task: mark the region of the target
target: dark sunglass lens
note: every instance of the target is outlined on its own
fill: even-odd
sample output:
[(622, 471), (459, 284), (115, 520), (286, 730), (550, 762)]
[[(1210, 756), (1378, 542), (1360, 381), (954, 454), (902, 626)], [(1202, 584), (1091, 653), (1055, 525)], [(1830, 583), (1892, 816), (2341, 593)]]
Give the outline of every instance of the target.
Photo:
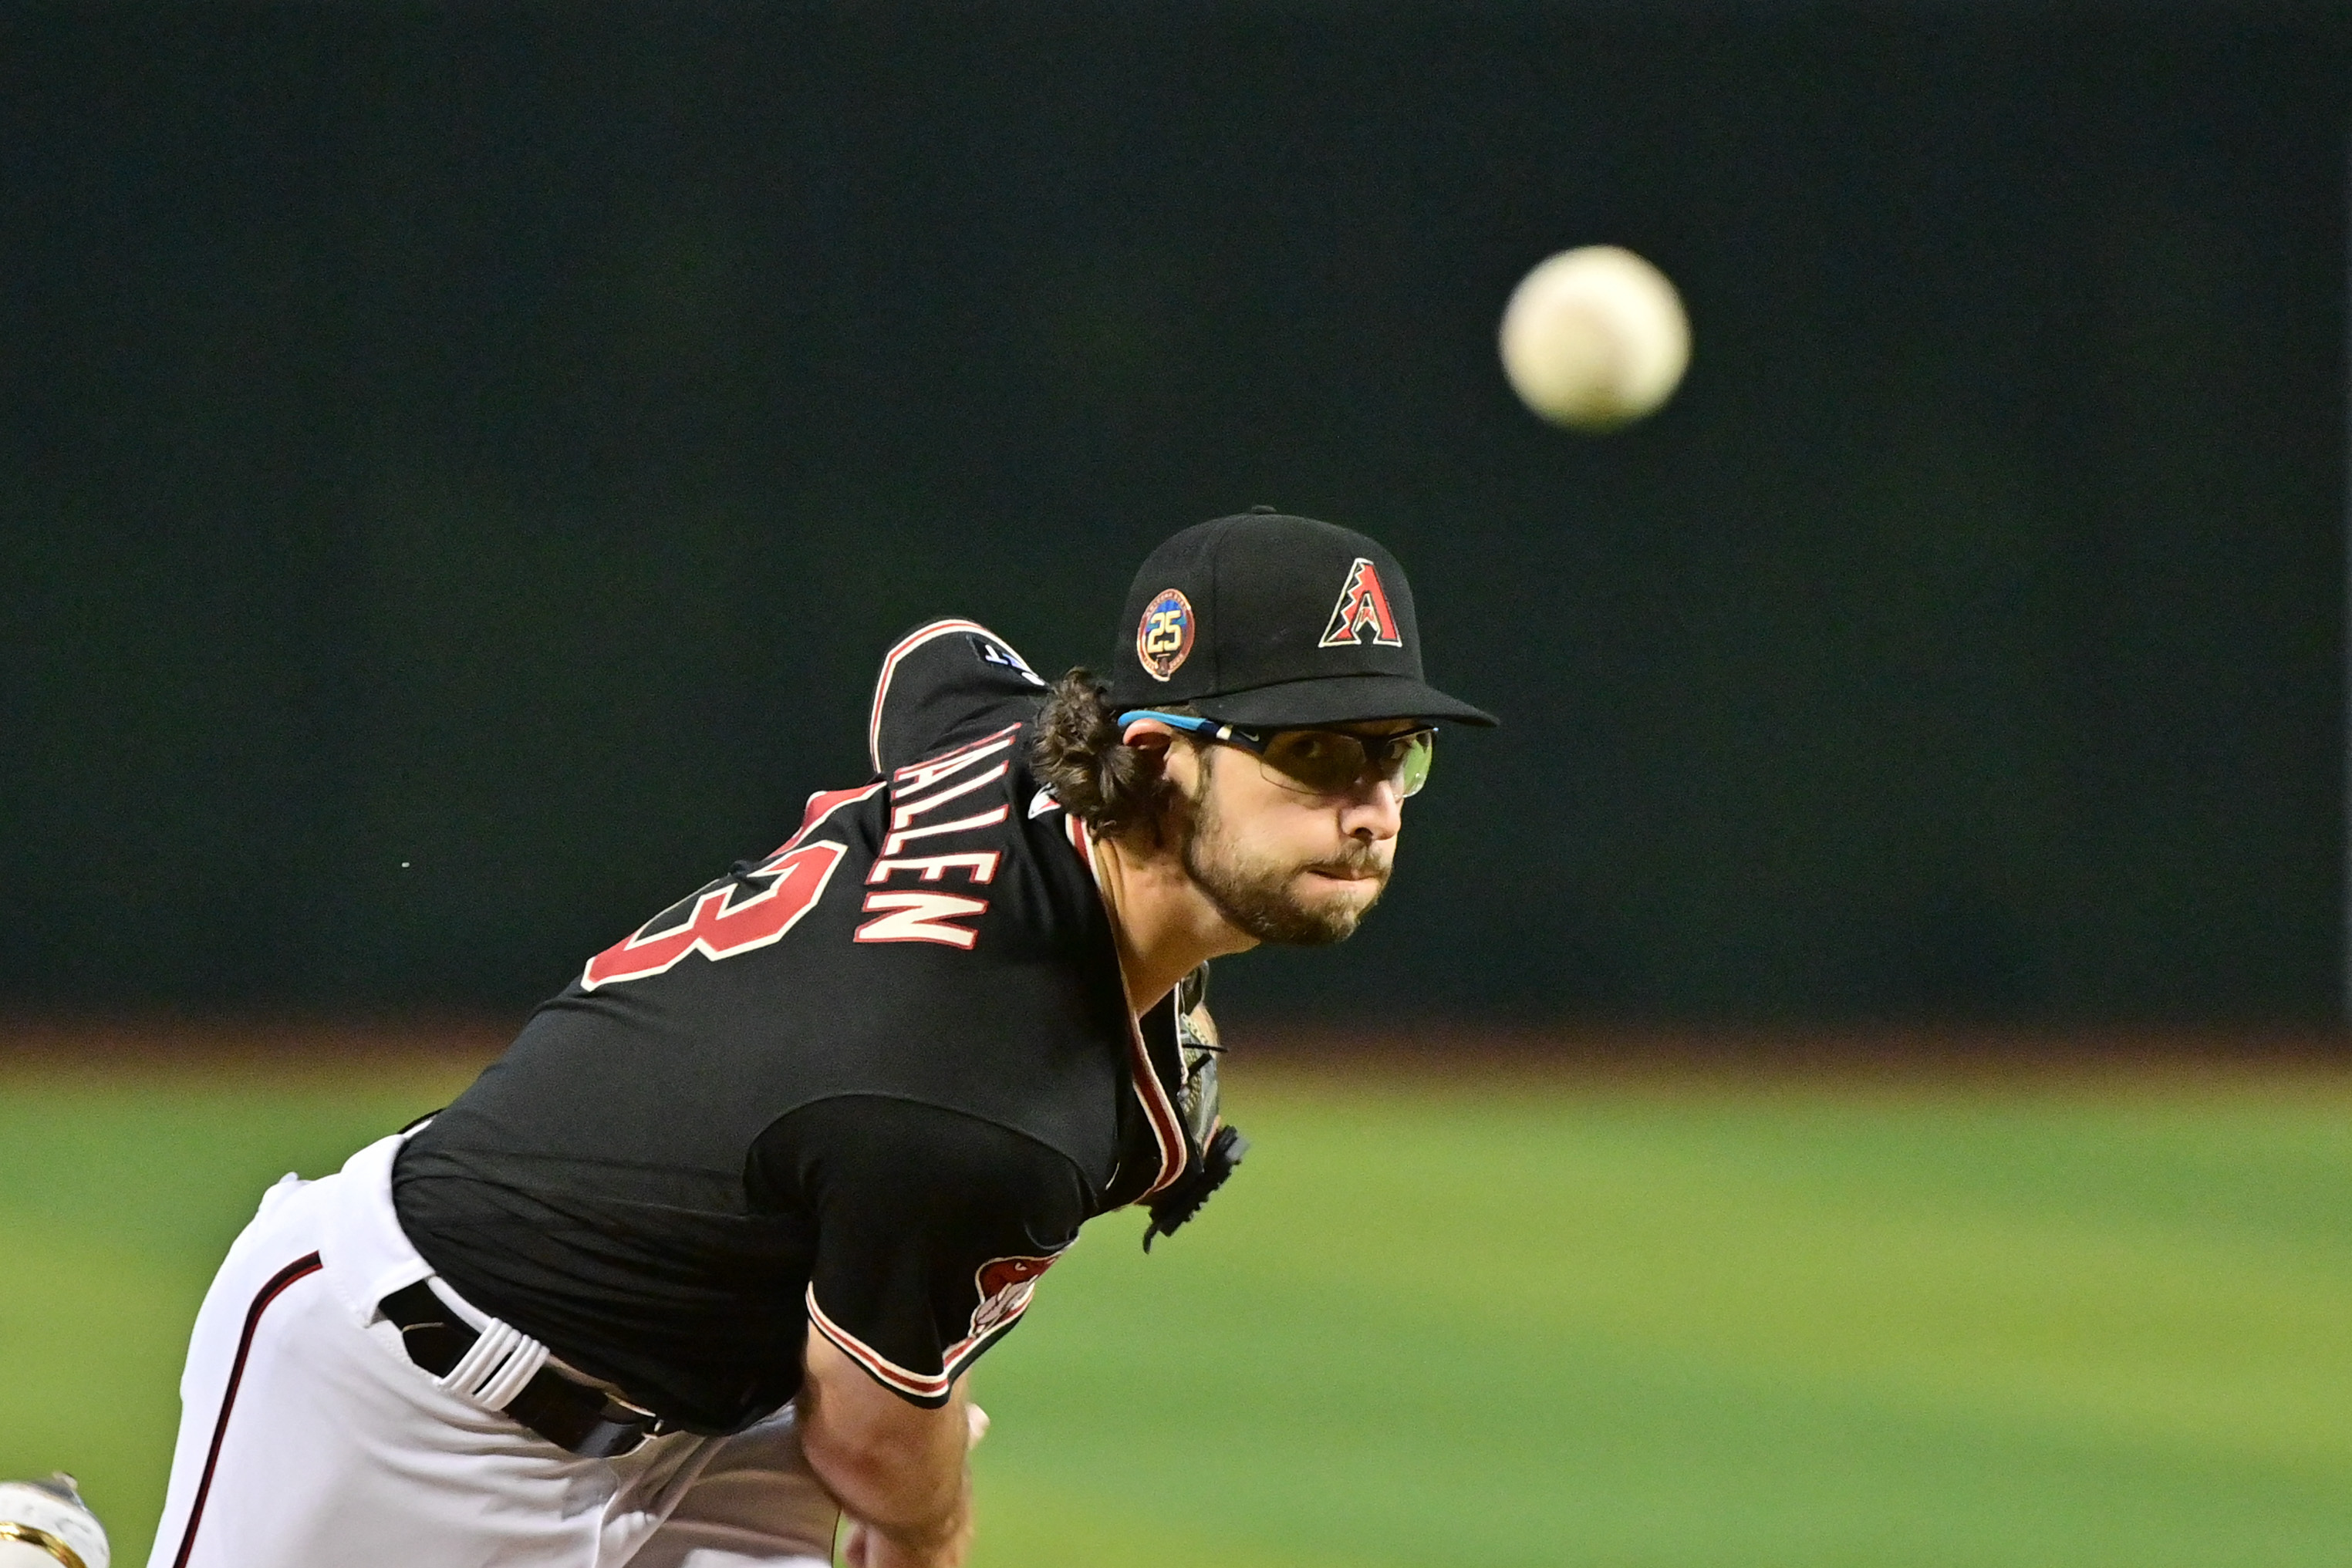
[(1329, 731), (1300, 730), (1279, 733), (1269, 739), (1264, 755), (1266, 762), (1287, 779), (1318, 793), (1339, 793), (1349, 789), (1362, 771), (1365, 754), (1353, 737)]
[(1318, 730), (1280, 732), (1267, 739), (1262, 757), (1276, 781), (1319, 794), (1338, 794), (1353, 790), (1377, 765), (1377, 775), (1393, 785), (1403, 798), (1417, 793), (1427, 780), (1434, 733), (1425, 730), (1388, 737), (1360, 737), (1342, 732)]

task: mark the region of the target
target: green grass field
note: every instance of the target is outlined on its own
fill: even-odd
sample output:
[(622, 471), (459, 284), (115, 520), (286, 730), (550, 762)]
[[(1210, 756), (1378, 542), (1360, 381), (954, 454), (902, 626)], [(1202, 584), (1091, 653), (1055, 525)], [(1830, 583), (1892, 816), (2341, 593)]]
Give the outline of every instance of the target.
[[(1285, 1568), (1591, 1565), (1595, 1568), (2227, 1568), (2352, 1563), (2352, 1085), (2339, 1079), (1875, 1091), (1835, 1084), (1252, 1078), (1244, 1061), (1228, 1100), (1257, 1149), (1195, 1227), (1141, 1256), (1135, 1215), (1099, 1221), (974, 1379), (997, 1428), (980, 1454), (983, 1568)], [(118, 1563), (143, 1563), (171, 1444), (180, 1346), (210, 1269), (267, 1183), (289, 1167), (312, 1175), (453, 1091), (450, 1071), (412, 1064), (342, 1078), (247, 1069), (110, 1079), (19, 1072), (0, 1080), (0, 1476), (73, 1469), (114, 1530)]]

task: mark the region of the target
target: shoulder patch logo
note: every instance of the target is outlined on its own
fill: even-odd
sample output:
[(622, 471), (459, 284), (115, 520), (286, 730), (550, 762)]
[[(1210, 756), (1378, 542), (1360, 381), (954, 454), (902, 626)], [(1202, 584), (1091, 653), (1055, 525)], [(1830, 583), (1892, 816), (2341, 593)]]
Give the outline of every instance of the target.
[(1402, 646), (1402, 638), (1373, 562), (1369, 558), (1355, 558), (1318, 647), (1361, 646), (1364, 632), (1369, 630), (1376, 645)]
[(1037, 1281), (1056, 1260), (1054, 1256), (1014, 1256), (992, 1260), (976, 1271), (975, 1283), (981, 1300), (971, 1319), (971, 1338), (975, 1341), (1016, 1319), (1028, 1308)]
[(975, 632), (966, 634), (977, 657), (983, 663), (1014, 672), (1032, 685), (1043, 686), (1046, 684), (1020, 655), (1007, 645), (989, 636)]
[(1147, 606), (1136, 632), (1136, 653), (1144, 669), (1157, 681), (1167, 682), (1186, 660), (1195, 643), (1196, 624), (1192, 609), (1184, 594), (1173, 588), (1160, 591)]

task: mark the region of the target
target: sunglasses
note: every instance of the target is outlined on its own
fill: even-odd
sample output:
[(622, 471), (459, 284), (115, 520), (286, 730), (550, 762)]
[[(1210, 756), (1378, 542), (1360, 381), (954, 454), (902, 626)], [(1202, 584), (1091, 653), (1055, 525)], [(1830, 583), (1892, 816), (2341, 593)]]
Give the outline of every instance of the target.
[(1362, 736), (1337, 729), (1295, 728), (1261, 733), (1202, 717), (1146, 709), (1126, 713), (1124, 720), (1142, 718), (1161, 722), (1192, 735), (1238, 747), (1258, 756), (1265, 777), (1283, 788), (1319, 796), (1347, 793), (1369, 778), (1392, 784), (1401, 799), (1417, 794), (1426, 783), (1433, 753), (1434, 729), (1425, 727), (1387, 736)]

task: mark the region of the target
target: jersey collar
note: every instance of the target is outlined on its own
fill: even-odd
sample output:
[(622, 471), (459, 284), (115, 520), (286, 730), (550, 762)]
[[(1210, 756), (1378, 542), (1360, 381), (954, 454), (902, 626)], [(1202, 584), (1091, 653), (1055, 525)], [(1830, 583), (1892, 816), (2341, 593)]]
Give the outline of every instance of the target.
[[(1140, 1020), (1126, 1007), (1124, 977), (1116, 977), (1121, 1013), (1127, 1025), (1131, 1083), (1153, 1133), (1160, 1165), (1149, 1186), (1133, 1202), (1140, 1204), (1153, 1197), (1181, 1176), (1190, 1157), (1189, 1145), (1173, 1097), (1173, 1085), (1180, 1081), (1181, 1057), (1172, 1006), (1153, 1008), (1147, 1015), (1154, 1025), (1148, 1037)], [(1115, 922), (1095, 852), (1094, 837), (1080, 818), (1065, 810), (1066, 840), (1086, 864), (1107, 923), (1113, 925), (1112, 964), (1118, 965)], [(1158, 1027), (1164, 1010), (1167, 1028)]]

